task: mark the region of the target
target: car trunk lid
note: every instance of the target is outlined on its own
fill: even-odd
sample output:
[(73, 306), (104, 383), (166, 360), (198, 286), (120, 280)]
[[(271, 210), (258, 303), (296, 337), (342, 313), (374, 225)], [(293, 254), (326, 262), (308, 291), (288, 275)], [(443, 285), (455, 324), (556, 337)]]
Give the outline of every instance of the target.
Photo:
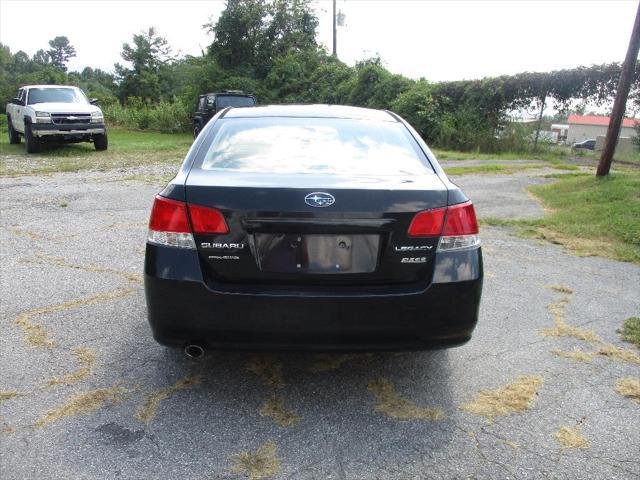
[(431, 277), (438, 236), (410, 237), (408, 231), (414, 216), (421, 211), (445, 207), (447, 203), (447, 189), (440, 179), (432, 173), (410, 177), (402, 175), (386, 177), (319, 175), (260, 174), (193, 169), (185, 182), (187, 205), (216, 208), (222, 213), (229, 232), (213, 234), (195, 232), (194, 237), (205, 279), (210, 282), (245, 282), (290, 285), (309, 284), (326, 285), (330, 284), (357, 285), (397, 283), (423, 281)]

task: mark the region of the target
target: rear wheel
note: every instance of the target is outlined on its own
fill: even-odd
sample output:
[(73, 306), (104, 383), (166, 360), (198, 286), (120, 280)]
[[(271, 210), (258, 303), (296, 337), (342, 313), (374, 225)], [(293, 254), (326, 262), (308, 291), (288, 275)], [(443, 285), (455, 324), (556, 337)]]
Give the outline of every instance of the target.
[(7, 116), (8, 125), (8, 129), (9, 143), (12, 144), (19, 144), (20, 142), (20, 136), (18, 132), (13, 128), (11, 118)]
[(41, 142), (37, 138), (33, 136), (31, 125), (25, 122), (25, 144), (27, 153), (39, 153), (41, 150)]
[(95, 135), (94, 138), (94, 146), (97, 151), (103, 151), (107, 150), (108, 146), (108, 140), (106, 132), (105, 134)]

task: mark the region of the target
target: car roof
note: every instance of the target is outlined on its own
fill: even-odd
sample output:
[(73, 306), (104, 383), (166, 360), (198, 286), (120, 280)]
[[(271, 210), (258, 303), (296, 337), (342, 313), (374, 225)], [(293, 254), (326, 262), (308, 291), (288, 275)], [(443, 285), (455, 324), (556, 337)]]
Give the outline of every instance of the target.
[(333, 118), (398, 122), (398, 120), (394, 115), (387, 111), (356, 107), (337, 105), (314, 104), (312, 105), (273, 105), (250, 107), (235, 108), (231, 107), (224, 115), (224, 118), (240, 118), (273, 117), (316, 118)]
[(199, 96), (206, 96), (210, 95), (221, 96), (241, 96), (254, 97), (254, 95), (250, 93), (238, 92), (210, 92), (208, 93), (202, 94)]
[(25, 85), (20, 88), (39, 88), (43, 89), (54, 88), (70, 88), (77, 89), (78, 87), (71, 85)]

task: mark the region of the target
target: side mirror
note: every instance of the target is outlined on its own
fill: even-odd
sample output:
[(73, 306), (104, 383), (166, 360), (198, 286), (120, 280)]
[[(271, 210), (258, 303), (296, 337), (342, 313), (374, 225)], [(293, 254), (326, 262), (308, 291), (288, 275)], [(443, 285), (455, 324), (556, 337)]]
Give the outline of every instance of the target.
[(24, 105), (23, 101), (18, 98), (14, 98), (12, 101), (12, 103), (18, 105), (22, 105), (22, 106)]
[(92, 105), (98, 106), (97, 105), (99, 104), (99, 100), (96, 98), (92, 98), (89, 103)]

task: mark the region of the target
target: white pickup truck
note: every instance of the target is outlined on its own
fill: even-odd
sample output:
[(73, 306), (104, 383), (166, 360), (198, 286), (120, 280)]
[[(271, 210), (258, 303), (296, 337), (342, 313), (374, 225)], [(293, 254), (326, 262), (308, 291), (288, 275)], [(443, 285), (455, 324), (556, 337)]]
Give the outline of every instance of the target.
[(22, 136), (25, 140), (27, 153), (38, 153), (43, 142), (61, 143), (93, 142), (96, 150), (106, 150), (108, 146), (107, 132), (102, 111), (96, 104), (96, 100), (89, 100), (81, 89), (73, 86), (49, 85), (33, 85), (20, 88), (17, 95), (7, 106), (8, 133), (10, 144), (19, 144)]

